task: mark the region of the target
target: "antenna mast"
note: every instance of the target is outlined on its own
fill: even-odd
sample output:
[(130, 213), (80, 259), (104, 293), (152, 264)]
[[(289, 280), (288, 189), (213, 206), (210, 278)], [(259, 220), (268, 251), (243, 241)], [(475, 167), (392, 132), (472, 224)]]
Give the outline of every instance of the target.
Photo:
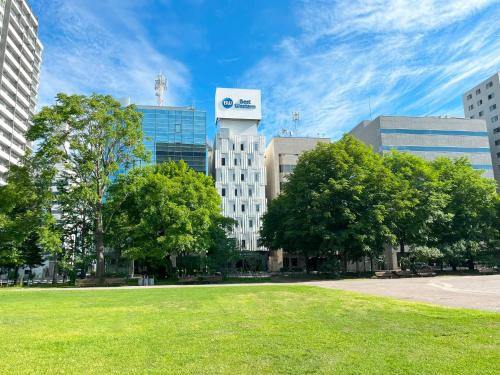
[(292, 112), (292, 119), (294, 126), (294, 133), (297, 133), (298, 123), (299, 125), (300, 119), (300, 112)]
[(155, 89), (157, 100), (157, 105), (160, 106), (164, 106), (164, 101), (165, 93), (167, 89), (167, 80), (165, 76), (160, 72), (157, 77), (155, 81)]

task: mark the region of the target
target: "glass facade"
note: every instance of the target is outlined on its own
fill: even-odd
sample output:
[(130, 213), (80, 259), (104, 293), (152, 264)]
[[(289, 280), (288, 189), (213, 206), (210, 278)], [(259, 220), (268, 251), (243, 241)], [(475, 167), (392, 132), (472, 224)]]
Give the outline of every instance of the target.
[(144, 143), (146, 147), (151, 153), (151, 163), (161, 163), (167, 161), (178, 161), (183, 160), (192, 168), (196, 171), (208, 174), (207, 150), (206, 141), (206, 112), (187, 107), (136, 106), (138, 112), (143, 113), (143, 121)]

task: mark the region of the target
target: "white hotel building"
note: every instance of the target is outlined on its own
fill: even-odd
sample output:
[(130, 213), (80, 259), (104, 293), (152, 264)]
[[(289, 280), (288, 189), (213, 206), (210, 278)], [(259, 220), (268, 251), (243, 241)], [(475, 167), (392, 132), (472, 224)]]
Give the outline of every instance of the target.
[(261, 216), (266, 212), (266, 176), (264, 156), (265, 150), (265, 137), (258, 134), (258, 128), (261, 117), (261, 90), (216, 88), (215, 106), (217, 133), (215, 139), (212, 160), (212, 166), (216, 187), (222, 198), (222, 207), (224, 216), (234, 218), (238, 223), (233, 233), (242, 250), (251, 251), (265, 251), (266, 249), (258, 245)]
[(30, 119), (35, 111), (39, 82), (41, 61), (42, 45), (37, 36), (38, 28), (38, 22), (26, 0), (0, 0), (0, 184), (5, 184), (5, 175), (11, 165), (19, 163), (24, 155), (26, 149), (29, 145), (26, 140), (25, 135), (29, 127)]

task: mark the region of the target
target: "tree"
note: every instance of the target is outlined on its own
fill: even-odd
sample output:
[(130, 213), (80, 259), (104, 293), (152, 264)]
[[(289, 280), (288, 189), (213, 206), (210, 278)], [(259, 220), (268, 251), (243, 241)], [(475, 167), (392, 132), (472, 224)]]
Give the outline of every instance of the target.
[(38, 148), (35, 157), (47, 159), (54, 165), (60, 164), (64, 168), (70, 189), (75, 201), (79, 201), (88, 207), (93, 225), (93, 236), (97, 261), (97, 276), (101, 279), (104, 275), (104, 245), (103, 206), (107, 191), (114, 177), (121, 168), (128, 168), (137, 161), (147, 159), (148, 155), (143, 144), (143, 134), (141, 128), (141, 114), (137, 112), (133, 106), (122, 108), (120, 104), (110, 96), (96, 95), (87, 96), (58, 94), (54, 106), (44, 107), (33, 119), (33, 125), (28, 132), (27, 137), (30, 141), (37, 142)]
[(394, 185), (391, 196), (390, 225), (392, 231), (400, 248), (400, 252), (404, 254), (406, 245), (414, 246), (425, 245), (431, 239), (433, 222), (446, 222), (448, 219), (443, 210), (446, 203), (447, 196), (438, 189), (437, 173), (432, 167), (431, 163), (417, 156), (407, 153), (394, 151), (384, 156), (384, 164), (395, 176)]
[(205, 254), (211, 245), (211, 232), (213, 225), (221, 219), (220, 206), (220, 198), (213, 184), (212, 179), (189, 168), (184, 161), (177, 163), (173, 162), (133, 169), (126, 175), (119, 176), (115, 184), (111, 187), (106, 205), (106, 221), (109, 225), (109, 245), (131, 259), (152, 259), (156, 261), (165, 261), (169, 255), (192, 254)]
[(381, 252), (385, 243), (392, 241), (392, 236), (387, 224), (388, 201), (393, 182), (391, 172), (382, 164), (382, 158), (353, 137), (346, 135), (341, 140), (331, 144), (320, 144), (313, 150), (302, 154), (281, 195), (269, 204), (268, 211), (264, 216), (261, 234), (262, 243), (272, 249), (282, 248), (286, 251), (301, 253), (306, 257), (324, 255), (329, 256), (337, 254), (342, 257), (345, 269), (349, 260), (355, 261), (365, 256), (374, 257)]
[(60, 249), (61, 245), (59, 232), (52, 214), (53, 195), (51, 185), (54, 175), (53, 168), (45, 168), (44, 160), (37, 160), (28, 151), (21, 166), (12, 165), (7, 178), (7, 185), (0, 187), (0, 266), (14, 269), (16, 277), (19, 267), (26, 266), (31, 268), (41, 264), (43, 253), (57, 253)]
[(482, 176), (480, 171), (474, 170), (468, 160), (464, 158), (453, 160), (445, 158), (438, 158), (432, 164), (438, 176), (440, 183), (440, 191), (448, 197), (444, 209), (450, 220), (436, 222), (433, 227), (434, 235), (436, 244), (444, 249), (445, 257), (454, 268), (461, 260), (467, 262), (469, 269), (473, 270), (476, 257), (493, 245), (499, 234), (497, 210), (499, 197), (496, 192), (496, 185), (495, 181)]

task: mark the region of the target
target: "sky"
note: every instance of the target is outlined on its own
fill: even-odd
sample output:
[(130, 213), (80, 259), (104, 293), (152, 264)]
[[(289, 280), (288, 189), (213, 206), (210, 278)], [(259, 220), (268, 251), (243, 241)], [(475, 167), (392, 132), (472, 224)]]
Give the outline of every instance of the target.
[(439, 116), (444, 115), (464, 117), (461, 94), (500, 70), (500, 0), (494, 0), (294, 0), (28, 0), (39, 19), (39, 35), (44, 47), (39, 102), (40, 106), (53, 104), (57, 92), (89, 94), (94, 92), (129, 98), (136, 104), (155, 105), (154, 79), (161, 70), (168, 78), (167, 105), (192, 106), (207, 111), (207, 124), (209, 139), (214, 135), (214, 99), (216, 87), (258, 88), (262, 90), (263, 118), (260, 129), (269, 140), (283, 128), (292, 129), (292, 112), (299, 112), (301, 117), (294, 135), (339, 138), (361, 121), (383, 115)]

